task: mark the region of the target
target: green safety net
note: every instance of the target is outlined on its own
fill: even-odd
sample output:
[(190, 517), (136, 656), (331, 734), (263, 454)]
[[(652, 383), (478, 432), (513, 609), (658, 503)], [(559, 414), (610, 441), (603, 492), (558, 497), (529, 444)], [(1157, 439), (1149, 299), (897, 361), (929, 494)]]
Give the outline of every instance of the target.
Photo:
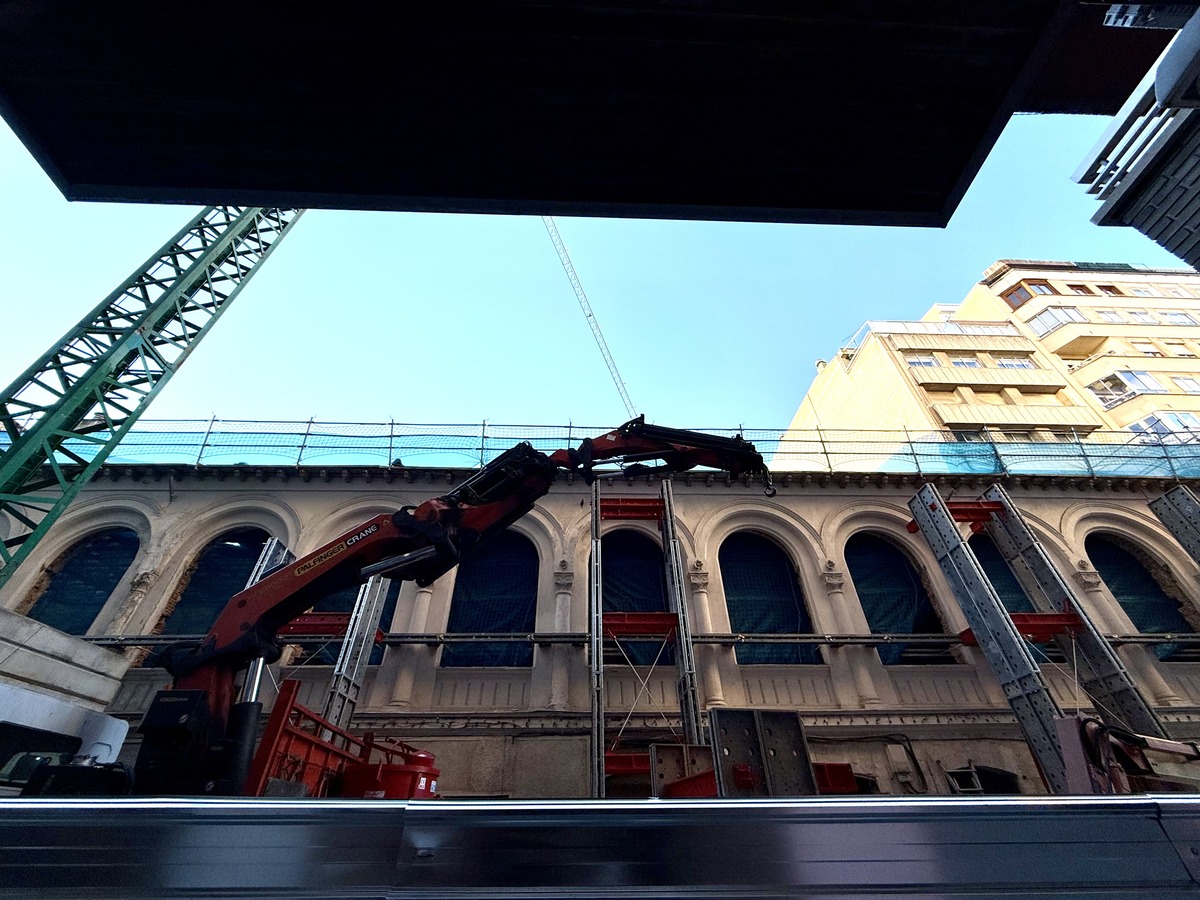
[[(538, 571), (537, 550), (528, 539), (510, 529), (498, 535), (480, 548), (458, 567), (447, 629), (448, 633), (532, 633), (535, 629)], [(522, 642), (483, 642), (479, 643), (448, 643), (443, 647), (440, 665), (450, 667), (489, 666), (529, 667), (533, 660), (533, 644)]]
[[(718, 556), (731, 627), (735, 633), (753, 634), (811, 633), (812, 627), (794, 567), (781, 549), (769, 539), (747, 532), (738, 532), (728, 537), (721, 545)], [(815, 645), (749, 644), (737, 646), (736, 659), (740, 664), (809, 664), (821, 662), (820, 651)]]
[(264, 530), (256, 528), (241, 528), (226, 532), (214, 539), (202, 550), (194, 571), (176, 605), (163, 624), (162, 634), (205, 635), (218, 615), (233, 596), (243, 590), (269, 536)]
[[(917, 573), (906, 555), (897, 547), (885, 539), (869, 533), (858, 533), (846, 542), (845, 557), (848, 569), (872, 633), (941, 634), (943, 629)], [(883, 664), (953, 662), (941, 648), (933, 652), (919, 645), (889, 644), (877, 646)]]
[(83, 538), (70, 549), (61, 566), (52, 576), (50, 584), (28, 612), (29, 617), (66, 633), (80, 635), (86, 633), (128, 569), (138, 551), (140, 542), (135, 530), (121, 527), (108, 529)]
[[(1134, 554), (1107, 537), (1093, 534), (1087, 537), (1084, 546), (1089, 559), (1109, 590), (1121, 605), (1137, 630), (1144, 633), (1192, 633), (1196, 631), (1182, 614), (1177, 602), (1167, 595), (1159, 583)], [(1157, 644), (1149, 648), (1160, 659), (1169, 660), (1181, 650), (1178, 644)]]
[[(628, 529), (619, 529), (601, 537), (602, 585), (602, 608), (604, 612), (625, 612), (640, 613), (668, 611), (665, 560), (662, 550), (656, 542), (642, 533)], [(631, 663), (638, 665), (674, 664), (673, 646), (664, 647), (661, 642), (619, 641), (620, 645)]]

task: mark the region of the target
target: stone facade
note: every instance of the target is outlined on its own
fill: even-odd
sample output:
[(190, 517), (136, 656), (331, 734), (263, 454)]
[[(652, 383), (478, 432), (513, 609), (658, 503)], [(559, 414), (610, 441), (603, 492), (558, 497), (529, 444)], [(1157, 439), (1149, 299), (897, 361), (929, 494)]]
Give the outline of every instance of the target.
[[(531, 668), (443, 668), (436, 643), (389, 646), (381, 664), (370, 669), (353, 727), (403, 739), (435, 752), (443, 772), (440, 789), (450, 796), (568, 797), (586, 795), (591, 681), (586, 656), (590, 491), (579, 479), (564, 478), (513, 528), (533, 542), (539, 558), (536, 633), (581, 636), (579, 641), (536, 645)], [(369, 518), (443, 493), (469, 473), (459, 470), (174, 468), (112, 467), (88, 489), (0, 594), (7, 619), (26, 610), (47, 566), (87, 535), (115, 524), (135, 529), (142, 540), (137, 556), (88, 631), (92, 636), (151, 634), (202, 547), (229, 529), (256, 525), (304, 555)], [(977, 649), (955, 645), (953, 664), (884, 666), (873, 647), (833, 643), (822, 647), (819, 665), (739, 665), (733, 640), (695, 646), (701, 706), (798, 710), (810, 730), (814, 760), (848, 762), (876, 779), (883, 793), (948, 792), (943, 770), (983, 764), (1017, 773), (1023, 793), (1044, 790), (1000, 689)], [(678, 528), (685, 558), (693, 633), (697, 637), (732, 634), (718, 552), (726, 537), (746, 530), (766, 537), (781, 547), (794, 567), (815, 634), (870, 635), (870, 630), (843, 552), (849, 537), (868, 530), (901, 548), (921, 578), (948, 635), (967, 627), (926, 543), (907, 531), (907, 502), (920, 483), (916, 476), (777, 474), (778, 495), (767, 499), (758, 485), (698, 473), (674, 481)], [(1165, 589), (1193, 620), (1200, 601), (1200, 571), (1150, 513), (1145, 502), (1168, 488), (1166, 482), (1030, 477), (1003, 482), (1103, 633), (1124, 636), (1137, 632), (1126, 612), (1089, 563), (1084, 541), (1091, 533), (1114, 533), (1136, 548)], [(607, 668), (606, 708), (644, 733), (679, 731), (674, 667)], [(1200, 663), (1160, 661), (1142, 646), (1124, 645), (1118, 651), (1144, 691), (1178, 736), (1194, 734), (1200, 721)], [(392, 619), (381, 627), (396, 634), (445, 634), (457, 572), (452, 571), (425, 589), (406, 582)], [(110, 712), (135, 719), (168, 678), (161, 669), (130, 668), (117, 690), (115, 678), (138, 658), (136, 649), (111, 650), (65, 639), (116, 662)], [(278, 664), (271, 676), (301, 678), (305, 704), (321, 709), (330, 668)], [(1060, 705), (1073, 710), (1078, 703), (1069, 660), (1044, 667)], [(601, 496), (658, 497), (656, 481), (603, 480)], [(976, 496), (987, 483), (967, 476), (945, 476), (939, 480), (943, 495)], [(632, 527), (660, 542), (653, 522), (604, 522), (604, 531)], [(55, 683), (48, 657), (43, 681)]]

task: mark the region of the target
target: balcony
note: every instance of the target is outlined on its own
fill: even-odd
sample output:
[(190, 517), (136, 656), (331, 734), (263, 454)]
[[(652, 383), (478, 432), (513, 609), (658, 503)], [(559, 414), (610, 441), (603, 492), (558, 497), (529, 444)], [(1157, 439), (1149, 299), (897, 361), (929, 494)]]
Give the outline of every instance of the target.
[(1067, 381), (1056, 372), (1045, 369), (999, 368), (983, 367), (944, 366), (940, 367), (909, 367), (915, 382), (926, 389), (943, 390), (963, 386), (993, 390), (1003, 387), (1011, 387), (1022, 392), (1035, 393), (1053, 393), (1067, 387)]
[(1044, 428), (1059, 430), (1073, 430), (1086, 433), (1105, 426), (1096, 413), (1085, 407), (1075, 407), (1040, 405), (1003, 405), (948, 403), (937, 403), (932, 405), (932, 409), (948, 429), (956, 430), (965, 429), (972, 430), (987, 427), (1002, 431)]

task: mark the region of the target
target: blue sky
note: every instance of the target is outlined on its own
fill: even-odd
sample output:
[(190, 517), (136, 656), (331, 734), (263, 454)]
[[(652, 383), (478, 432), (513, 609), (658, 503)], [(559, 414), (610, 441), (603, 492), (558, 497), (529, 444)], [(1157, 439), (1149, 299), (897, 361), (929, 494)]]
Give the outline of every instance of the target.
[[(1088, 222), (1098, 204), (1069, 178), (1108, 122), (1101, 117), (1014, 117), (946, 230), (573, 218), (559, 217), (558, 225), (635, 405), (652, 421), (673, 426), (772, 428), (786, 425), (815, 373), (814, 360), (827, 358), (867, 318), (917, 318), (933, 303), (959, 301), (991, 262), (1004, 257), (1127, 262), (1180, 267), (1179, 261), (1131, 229), (1098, 228)], [(626, 413), (539, 217), (470, 216), (309, 210), (154, 404), (146, 417), (455, 423), (615, 425)], [(0, 313), (4, 335), (0, 384), (8, 384), (194, 215), (196, 208), (66, 202), (7, 127), (0, 123)]]

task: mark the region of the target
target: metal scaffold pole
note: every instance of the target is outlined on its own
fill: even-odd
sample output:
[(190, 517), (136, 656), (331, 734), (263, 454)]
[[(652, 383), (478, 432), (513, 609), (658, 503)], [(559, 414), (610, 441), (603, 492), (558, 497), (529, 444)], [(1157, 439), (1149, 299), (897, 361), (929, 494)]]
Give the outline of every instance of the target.
[(677, 635), (675, 652), (679, 678), (678, 687), (682, 723), (686, 743), (693, 745), (705, 743), (704, 734), (701, 728), (701, 716), (696, 677), (696, 670), (686, 592), (686, 584), (682, 551), (677, 535), (672, 484), (670, 478), (664, 478), (661, 484), (663, 507), (662, 529), (665, 550), (669, 599), (672, 609), (678, 616)]
[(590, 777), (591, 797), (602, 799), (605, 795), (605, 740), (603, 632), (602, 580), (599, 484), (598, 479), (592, 484), (591, 509), (591, 552), (589, 566), (589, 659), (591, 678), (591, 748)]
[(304, 211), (297, 209), (220, 206), (205, 209), (0, 394), (0, 424), (9, 445), (0, 457), (0, 513), (12, 518), (17, 530), (0, 545), (0, 588), (8, 580), (93, 475)]

